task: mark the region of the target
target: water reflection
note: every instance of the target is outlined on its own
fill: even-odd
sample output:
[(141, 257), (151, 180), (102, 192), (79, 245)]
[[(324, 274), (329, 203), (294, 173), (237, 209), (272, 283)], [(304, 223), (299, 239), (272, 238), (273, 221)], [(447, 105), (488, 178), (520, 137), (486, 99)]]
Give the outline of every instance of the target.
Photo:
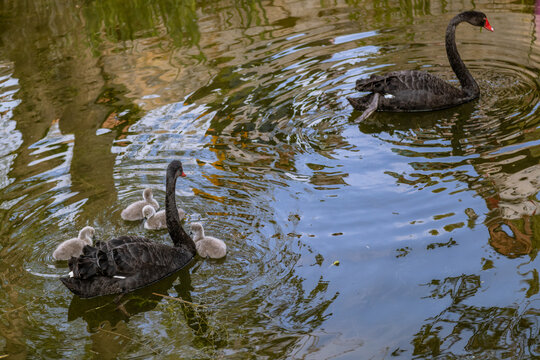
[[(189, 271), (185, 270), (166, 278), (158, 283), (136, 292), (122, 296), (109, 296), (92, 299), (82, 299), (77, 296), (73, 296), (70, 303), (67, 321), (73, 321), (81, 317), (85, 321), (90, 332), (96, 332), (104, 321), (115, 327), (121, 321), (128, 322), (130, 317), (153, 309), (167, 296), (175, 281), (180, 278), (178, 286), (180, 288), (189, 289), (183, 293), (190, 299), (191, 281)], [(163, 296), (154, 295), (155, 292)], [(181, 297), (181, 299), (188, 300)]]
[[(404, 140), (409, 146), (403, 148), (397, 147), (395, 152), (404, 156), (420, 159), (424, 158), (433, 159), (428, 162), (416, 161), (409, 163), (416, 171), (405, 175), (393, 172), (386, 173), (395, 178), (397, 182), (423, 189), (442, 185), (449, 176), (465, 184), (484, 198), (489, 212), (484, 220), (489, 232), (491, 245), (500, 253), (513, 257), (531, 253), (535, 242), (534, 227), (538, 205), (537, 194), (540, 189), (538, 162), (536, 154), (537, 145), (528, 147), (522, 141), (514, 151), (513, 146), (495, 148), (495, 146), (507, 143), (507, 131), (504, 139), (496, 136), (499, 130), (495, 122), (494, 130), (484, 125), (484, 133), (469, 131), (470, 126), (465, 123), (471, 114), (472, 105), (468, 112), (467, 108), (456, 111), (446, 128), (440, 126), (446, 122), (440, 118), (436, 125), (430, 126), (426, 129), (420, 127), (417, 122), (409, 122), (405, 127), (397, 121), (385, 126), (364, 124), (359, 127), (365, 131), (386, 131), (390, 134), (398, 129), (401, 140), (390, 140), (396, 146), (401, 146)], [(445, 114), (439, 113), (438, 115), (422, 116), (419, 123), (428, 118), (428, 124), (435, 124), (429, 117), (437, 118)], [(485, 137), (481, 147), (476, 146), (479, 136)], [(471, 165), (477, 174), (473, 174), (463, 168)], [(487, 148), (491, 148), (490, 152), (481, 152)], [(441, 191), (448, 191), (446, 186)], [(411, 147), (419, 149), (413, 151)], [(476, 130), (476, 126), (471, 127)]]
[[(174, 311), (177, 315), (183, 314), (184, 318), (181, 322), (187, 325), (191, 330), (196, 342), (201, 346), (222, 347), (226, 345), (226, 335), (220, 325), (209, 323), (208, 313), (214, 311), (212, 303), (207, 305), (194, 303), (191, 294), (194, 289), (191, 280), (190, 269), (184, 268), (176, 274), (169, 277), (158, 283), (130, 294), (119, 297), (110, 296), (93, 299), (81, 299), (76, 296), (73, 297), (69, 307), (67, 320), (71, 322), (81, 318), (85, 321), (93, 343), (92, 347), (95, 352), (107, 358), (115, 358), (126, 352), (130, 346), (139, 343), (137, 336), (131, 333), (126, 325), (133, 316), (156, 309), (159, 305), (161, 311)], [(149, 352), (153, 355), (164, 355), (164, 349), (154, 344), (144, 343), (141, 349), (142, 353)]]
[[(540, 190), (540, 168), (537, 164), (538, 160), (535, 155), (537, 147), (499, 157), (491, 158), (491, 162), (479, 165), (479, 169), (493, 186), (486, 200), (487, 207), (491, 210), (487, 217), (486, 222), (490, 235), (490, 243), (498, 252), (511, 257), (529, 254), (532, 250), (536, 255), (538, 240), (540, 235), (536, 234), (537, 212), (538, 206), (537, 195)], [(508, 170), (514, 171), (519, 170), (508, 174)]]
[[(448, 278), (443, 281), (433, 281), (429, 286), (433, 287), (432, 297), (450, 297), (452, 304), (441, 313), (429, 320), (415, 335), (413, 340), (414, 350), (413, 354), (419, 358), (446, 357), (455, 355), (452, 349), (458, 342), (468, 352), (474, 354), (484, 354), (489, 347), (491, 356), (498, 358), (505, 357), (510, 353), (517, 358), (525, 358), (538, 356), (539, 350), (537, 339), (539, 335), (537, 325), (539, 312), (535, 301), (521, 306), (517, 304), (512, 306), (504, 307), (496, 306), (484, 307), (467, 304), (467, 300), (472, 298), (481, 288), (481, 282), (478, 276), (464, 275), (458, 278)], [(534, 271), (527, 297), (538, 293), (538, 273)]]
[[(0, 153), (0, 275), (1, 287), (0, 356), (71, 358), (97, 353), (102, 357), (182, 357), (353, 358), (471, 354), (482, 356), (504, 341), (490, 319), (521, 322), (509, 335), (534, 341), (535, 303), (529, 302), (539, 290), (534, 260), (536, 249), (537, 138), (539, 61), (532, 2), (521, 4), (460, 3), (404, 2), (398, 7), (385, 2), (339, 1), (331, 3), (312, 1), (266, 3), (255, 1), (163, 1), (130, 4), (112, 0), (97, 3), (5, 2), (1, 10), (0, 123), (4, 125)], [(198, 266), (156, 285), (159, 293), (207, 306), (203, 309), (151, 294), (150, 288), (126, 298), (122, 310), (110, 298), (88, 302), (70, 297), (54, 278), (67, 270), (49, 257), (56, 244), (86, 224), (97, 228), (97, 239), (129, 233), (169, 242), (166, 232), (148, 233), (139, 224), (121, 222), (118, 211), (150, 185), (161, 203), (164, 199), (164, 168), (173, 157), (184, 161), (188, 176), (178, 185), (177, 197), (189, 214), (188, 221), (204, 221), (208, 232), (226, 239), (230, 253), (224, 262), (199, 261)], [(356, 77), (398, 69), (427, 69), (451, 79), (442, 42), (435, 35), (462, 7), (487, 9), (499, 36), (488, 40), (477, 31), (460, 34), (460, 51), (481, 85), (483, 97), (477, 102), (434, 114), (375, 114), (373, 123), (353, 125), (355, 115), (343, 99), (352, 92)], [(472, 207), (480, 216), (473, 222), (463, 212)]]
[[(68, 321), (73, 321), (81, 317), (87, 324), (90, 333), (98, 332), (105, 324), (112, 328), (117, 327), (119, 322), (129, 322), (130, 317), (155, 309), (161, 301), (168, 302), (177, 301), (185, 317), (186, 324), (190, 327), (196, 336), (204, 336), (209, 327), (208, 320), (203, 311), (208, 306), (193, 303), (191, 293), (193, 289), (191, 281), (190, 269), (186, 268), (156, 284), (126, 295), (113, 297), (109, 296), (88, 300), (73, 296), (68, 313)], [(175, 282), (174, 289), (175, 294), (169, 294)]]

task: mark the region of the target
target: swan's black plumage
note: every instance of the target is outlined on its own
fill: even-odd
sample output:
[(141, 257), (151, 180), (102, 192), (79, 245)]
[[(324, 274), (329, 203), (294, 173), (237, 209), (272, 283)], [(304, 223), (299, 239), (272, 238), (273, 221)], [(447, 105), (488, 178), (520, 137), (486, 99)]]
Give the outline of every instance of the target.
[(493, 30), (484, 13), (475, 11), (466, 11), (457, 15), (452, 19), (447, 27), (445, 44), (449, 62), (460, 82), (461, 89), (453, 86), (441, 79), (428, 73), (420, 71), (397, 71), (388, 73), (384, 75), (373, 75), (367, 79), (359, 79), (356, 83), (356, 90), (371, 93), (363, 97), (347, 99), (355, 109), (365, 111), (357, 121), (363, 121), (376, 110), (401, 112), (410, 111), (427, 111), (443, 109), (465, 103), (478, 98), (480, 91), (476, 82), (461, 59), (455, 43), (455, 30), (457, 25), (462, 22), (467, 22), (475, 26), (481, 26), (493, 32)]
[(80, 297), (89, 298), (105, 295), (130, 292), (153, 283), (177, 271), (189, 263), (196, 253), (195, 244), (191, 238), (184, 230), (180, 223), (175, 197), (175, 187), (177, 178), (184, 175), (181, 162), (175, 160), (170, 163), (167, 169), (166, 182), (166, 214), (168, 230), (174, 246), (154, 242), (142, 237), (132, 236), (121, 236), (106, 242), (99, 241), (93, 246), (85, 246), (82, 255), (69, 261), (69, 267), (73, 273), (73, 277), (64, 277), (60, 279), (67, 288)]

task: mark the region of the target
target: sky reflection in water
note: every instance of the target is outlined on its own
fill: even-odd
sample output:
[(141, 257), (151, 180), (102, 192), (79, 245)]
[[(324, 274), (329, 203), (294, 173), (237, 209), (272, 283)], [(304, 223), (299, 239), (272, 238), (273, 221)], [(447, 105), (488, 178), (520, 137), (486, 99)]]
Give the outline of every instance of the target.
[[(532, 3), (446, 3), (320, 2), (202, 2), (165, 0), (150, 3), (107, 1), (85, 3), (9, 2), (2, 6), (0, 54), (0, 291), (0, 354), (16, 358), (143, 357), (224, 358), (423, 358), (465, 356), (526, 358), (537, 356), (539, 279), (536, 264), (540, 236), (537, 194), (540, 186), (538, 118), (540, 51), (538, 39), (538, 4)], [(128, 233), (168, 242), (167, 232), (148, 232), (138, 223), (122, 222), (120, 209), (141, 196), (141, 189), (151, 186), (158, 201), (164, 205), (164, 173), (168, 161), (181, 158), (188, 176), (177, 185), (177, 198), (192, 221), (203, 221), (208, 233), (226, 239), (230, 254), (222, 261), (198, 261), (164, 281), (125, 297), (119, 304), (108, 298), (85, 301), (72, 296), (56, 279), (67, 272), (67, 264), (54, 262), (51, 254), (57, 244), (88, 224), (96, 228), (96, 240)], [(444, 28), (454, 13), (472, 8), (486, 12), (496, 33), (481, 32), (465, 24), (457, 32), (459, 52), (482, 88), (480, 100), (450, 110), (413, 114), (375, 113), (369, 122), (359, 124), (345, 97), (353, 94), (355, 79), (398, 69), (422, 69), (455, 82), (444, 51)]]

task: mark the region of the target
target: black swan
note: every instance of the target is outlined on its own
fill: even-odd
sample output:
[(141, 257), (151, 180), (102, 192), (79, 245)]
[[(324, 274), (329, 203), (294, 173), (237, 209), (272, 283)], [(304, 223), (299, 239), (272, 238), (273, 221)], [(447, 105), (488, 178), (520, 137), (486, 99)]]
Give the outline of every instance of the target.
[(159, 209), (159, 205), (157, 201), (153, 197), (153, 193), (151, 188), (145, 188), (143, 192), (143, 199), (135, 202), (131, 204), (127, 207), (121, 212), (121, 219), (128, 221), (133, 221), (142, 220), (143, 218), (142, 210), (144, 206), (149, 205), (153, 206), (156, 210)]
[(352, 106), (357, 110), (365, 111), (357, 120), (359, 122), (364, 120), (375, 111), (411, 112), (416, 111), (429, 111), (447, 108), (462, 104), (478, 98), (480, 91), (476, 82), (461, 59), (456, 47), (455, 38), (456, 26), (463, 21), (475, 26), (483, 27), (490, 31), (494, 31), (483, 12), (467, 11), (457, 15), (450, 21), (446, 31), (445, 45), (449, 62), (461, 85), (461, 89), (455, 87), (439, 78), (422, 71), (397, 71), (388, 73), (384, 75), (372, 75), (367, 79), (359, 79), (356, 83), (356, 90), (363, 92), (371, 92), (367, 96), (356, 98), (347, 98)]
[(197, 252), (201, 257), (205, 258), (207, 257), (216, 259), (224, 257), (226, 254), (226, 244), (222, 240), (209, 236), (205, 236), (203, 225), (199, 223), (191, 223), (191, 229), (194, 234), (193, 239), (195, 242)]
[[(142, 210), (143, 215), (146, 220), (144, 224), (144, 228), (150, 230), (158, 230), (167, 228), (166, 217), (166, 212), (163, 210), (156, 212), (155, 208), (150, 205), (146, 205)], [(178, 208), (178, 214), (180, 219), (185, 218), (185, 212), (182, 208)]]
[(180, 161), (174, 160), (168, 166), (166, 176), (166, 199), (165, 203), (167, 227), (174, 246), (154, 242), (142, 237), (132, 236), (121, 236), (106, 242), (99, 241), (93, 246), (85, 246), (82, 255), (77, 258), (70, 258), (69, 265), (71, 272), (69, 277), (59, 278), (70, 291), (83, 298), (90, 298), (98, 296), (130, 292), (153, 283), (175, 272), (188, 264), (196, 254), (195, 244), (191, 238), (181, 226), (175, 198), (175, 189), (177, 177), (185, 175)]
[(92, 241), (95, 231), (94, 227), (86, 226), (79, 233), (77, 238), (73, 238), (65, 241), (61, 243), (53, 253), (52, 255), (55, 260), (68, 260), (72, 257), (76, 257), (80, 256), (83, 252), (84, 246), (88, 245), (92, 245)]

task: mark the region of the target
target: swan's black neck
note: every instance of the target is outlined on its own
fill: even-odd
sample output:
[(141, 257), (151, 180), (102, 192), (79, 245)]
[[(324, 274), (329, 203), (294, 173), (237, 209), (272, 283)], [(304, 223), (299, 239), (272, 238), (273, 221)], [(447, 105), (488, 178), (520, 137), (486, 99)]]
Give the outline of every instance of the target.
[(170, 167), (167, 169), (166, 182), (166, 198), (165, 203), (167, 228), (175, 247), (185, 247), (187, 251), (194, 252), (196, 251), (195, 244), (190, 236), (185, 231), (181, 225), (175, 198), (175, 190), (177, 177), (175, 175), (175, 170)]
[(473, 99), (479, 96), (480, 92), (478, 85), (463, 62), (457, 50), (455, 39), (455, 31), (458, 24), (466, 20), (462, 14), (459, 14), (450, 21), (446, 31), (446, 49), (449, 62), (452, 68), (460, 82), (463, 91), (469, 98)]

